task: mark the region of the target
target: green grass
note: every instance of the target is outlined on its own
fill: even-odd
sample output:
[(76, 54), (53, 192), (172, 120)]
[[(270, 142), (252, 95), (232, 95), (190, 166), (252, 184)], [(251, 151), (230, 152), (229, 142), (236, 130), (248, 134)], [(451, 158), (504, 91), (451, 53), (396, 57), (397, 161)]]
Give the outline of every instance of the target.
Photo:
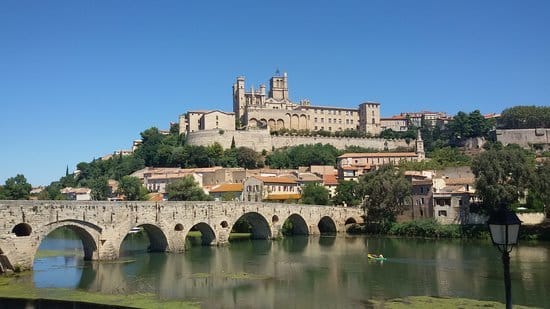
[(28, 274), (24, 273), (13, 277), (0, 276), (0, 297), (9, 298), (42, 299), (73, 301), (112, 305), (125, 306), (139, 308), (200, 308), (200, 304), (196, 302), (191, 302), (180, 300), (166, 300), (158, 299), (156, 295), (148, 293), (142, 293), (123, 295), (119, 294), (115, 295), (111, 294), (96, 293), (79, 290), (63, 289), (35, 289), (30, 283), (20, 282), (19, 278)]
[[(116, 294), (118, 295), (89, 292), (80, 290), (62, 289), (37, 289), (33, 287), (31, 283), (18, 280), (21, 277), (30, 275), (30, 271), (9, 277), (5, 276), (0, 276), (0, 297), (9, 298), (44, 299), (85, 302), (109, 305), (115, 305), (139, 308), (200, 308), (200, 303), (180, 300), (167, 300), (159, 299), (156, 295), (149, 293), (140, 293), (124, 295)], [(399, 309), (403, 308), (412, 309), (437, 308), (445, 309), (466, 308), (504, 308), (504, 304), (499, 302), (491, 301), (485, 301), (461, 298), (438, 297), (426, 296), (413, 296), (386, 300), (368, 300), (369, 305), (375, 308)], [(265, 280), (270, 278), (258, 275), (247, 273), (223, 274), (223, 278), (232, 279)], [(211, 277), (211, 274), (205, 273), (197, 273), (192, 275), (194, 277)], [(537, 307), (518, 306), (514, 305), (514, 308), (520, 309), (535, 308)]]
[[(412, 296), (410, 297), (400, 298), (383, 301), (371, 301), (375, 308), (400, 309), (413, 309), (436, 308), (442, 309), (469, 308), (503, 308), (506, 306), (502, 303), (493, 301), (485, 301), (461, 298), (436, 297), (428, 296)], [(535, 307), (531, 307), (514, 305), (513, 308), (537, 308)]]

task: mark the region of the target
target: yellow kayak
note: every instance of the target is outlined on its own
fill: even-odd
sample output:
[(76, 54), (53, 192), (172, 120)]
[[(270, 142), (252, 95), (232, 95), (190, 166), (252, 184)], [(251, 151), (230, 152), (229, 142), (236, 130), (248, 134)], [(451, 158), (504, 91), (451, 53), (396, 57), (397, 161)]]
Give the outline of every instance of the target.
[(383, 255), (373, 254), (369, 253), (368, 256), (368, 258), (374, 260), (378, 260), (383, 261), (381, 260), (386, 260), (386, 259)]

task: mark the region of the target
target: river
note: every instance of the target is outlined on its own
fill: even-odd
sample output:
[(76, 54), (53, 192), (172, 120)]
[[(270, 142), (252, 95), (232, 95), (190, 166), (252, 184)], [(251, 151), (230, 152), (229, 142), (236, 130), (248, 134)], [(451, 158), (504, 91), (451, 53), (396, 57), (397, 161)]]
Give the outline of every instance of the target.
[[(82, 259), (82, 246), (80, 240), (67, 229), (53, 233), (43, 240), (34, 263), (34, 271), (29, 278), (36, 288), (67, 288), (114, 294), (125, 293), (153, 293), (161, 299), (180, 299), (200, 302), (203, 308), (349, 308), (364, 307), (372, 300), (421, 295), (459, 297), (503, 302), (504, 294), (502, 265), (499, 252), (487, 241), (432, 240), (354, 236), (294, 236), (275, 241), (255, 240), (234, 241), (224, 247), (192, 246), (182, 254), (146, 253), (147, 235), (140, 233), (129, 235), (123, 243), (122, 263), (89, 262)], [(523, 243), (511, 252), (511, 267), (513, 302), (517, 304), (550, 308), (550, 297), (546, 284), (550, 282), (550, 243)], [(384, 254), (386, 261), (372, 261), (367, 258), (367, 252)]]

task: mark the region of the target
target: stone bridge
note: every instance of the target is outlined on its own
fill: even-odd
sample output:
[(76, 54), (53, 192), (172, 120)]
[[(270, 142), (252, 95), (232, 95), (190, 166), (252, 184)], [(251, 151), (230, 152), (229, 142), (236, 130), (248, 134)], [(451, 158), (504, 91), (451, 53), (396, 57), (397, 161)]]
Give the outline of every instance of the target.
[(293, 233), (307, 235), (312, 234), (345, 232), (347, 224), (362, 222), (363, 211), (357, 208), (273, 203), (215, 202), (90, 202), (68, 201), (0, 201), (0, 271), (31, 269), (36, 252), (42, 240), (55, 229), (66, 227), (74, 231), (81, 239), (86, 260), (113, 260), (119, 258), (121, 245), (128, 232), (134, 227), (141, 227), (148, 235), (151, 251), (172, 252), (183, 252), (185, 248), (185, 238), (192, 228), (201, 232), (203, 245), (222, 245), (227, 243), (230, 231), (237, 220), (245, 218), (252, 227), (252, 239), (272, 239), (280, 237), (283, 223), (288, 220), (292, 223)]

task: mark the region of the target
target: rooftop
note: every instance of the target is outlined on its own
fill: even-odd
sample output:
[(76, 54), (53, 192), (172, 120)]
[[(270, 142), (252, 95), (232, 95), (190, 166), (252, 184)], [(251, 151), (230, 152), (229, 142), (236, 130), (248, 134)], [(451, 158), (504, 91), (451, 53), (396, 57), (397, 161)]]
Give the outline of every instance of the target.
[(385, 153), (346, 153), (338, 157), (339, 158), (354, 158), (373, 157), (416, 157), (417, 155), (416, 153), (412, 152), (389, 152)]

